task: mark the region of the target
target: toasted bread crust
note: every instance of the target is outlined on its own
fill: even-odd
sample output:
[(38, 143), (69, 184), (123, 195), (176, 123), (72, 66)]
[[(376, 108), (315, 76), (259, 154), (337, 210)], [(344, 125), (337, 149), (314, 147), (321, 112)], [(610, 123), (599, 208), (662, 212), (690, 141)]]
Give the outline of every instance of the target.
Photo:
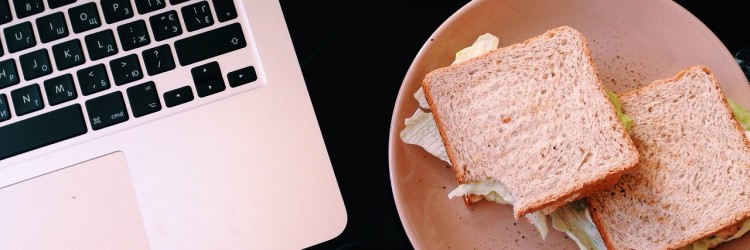
[[(457, 182), (461, 184), (465, 183), (462, 172), (457, 168), (457, 166), (454, 154), (454, 150), (450, 144), (446, 142), (446, 137), (443, 124), (439, 114), (434, 110), (430, 110), (432, 115), (442, 139), (443, 144), (446, 150), (446, 152), (451, 164), (451, 166), (455, 174)], [(434, 102), (433, 96), (431, 94), (429, 85), (426, 81), (427, 77), (424, 78), (422, 82), (423, 91), (425, 95), (425, 98), (430, 106), (432, 107)], [(468, 205), (470, 200), (466, 197), (464, 202)]]

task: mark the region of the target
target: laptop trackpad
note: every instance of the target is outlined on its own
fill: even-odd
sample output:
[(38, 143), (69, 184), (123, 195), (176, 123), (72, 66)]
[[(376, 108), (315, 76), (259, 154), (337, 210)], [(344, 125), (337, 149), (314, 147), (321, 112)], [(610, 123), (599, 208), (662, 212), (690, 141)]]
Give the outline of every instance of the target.
[(10, 249), (149, 249), (148, 242), (124, 156), (120, 151), (105, 156), (0, 189), (0, 246)]

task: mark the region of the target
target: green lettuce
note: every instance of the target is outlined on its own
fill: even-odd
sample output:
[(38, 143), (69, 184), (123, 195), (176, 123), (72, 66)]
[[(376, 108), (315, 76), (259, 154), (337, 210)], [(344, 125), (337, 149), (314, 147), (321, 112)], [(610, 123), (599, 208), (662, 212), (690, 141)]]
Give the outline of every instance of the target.
[(630, 132), (630, 128), (633, 124), (633, 119), (627, 115), (622, 112), (622, 108), (618, 97), (617, 94), (611, 91), (607, 91), (607, 93), (609, 97), (609, 99), (614, 106), (617, 114), (626, 131)]
[(732, 100), (728, 98), (727, 99), (727, 100), (734, 116), (737, 121), (742, 125), (743, 129), (747, 131), (750, 130), (750, 111), (749, 111), (738, 104)]

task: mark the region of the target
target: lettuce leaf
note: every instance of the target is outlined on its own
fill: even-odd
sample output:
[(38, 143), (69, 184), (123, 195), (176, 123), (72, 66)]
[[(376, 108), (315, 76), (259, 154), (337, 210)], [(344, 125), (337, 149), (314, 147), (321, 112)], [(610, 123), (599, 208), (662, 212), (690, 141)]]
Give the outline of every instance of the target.
[(493, 35), (487, 33), (478, 37), (476, 41), (469, 47), (463, 49), (456, 53), (455, 61), (451, 64), (456, 64), (479, 56), (484, 54), (490, 51), (498, 48), (499, 42), (499, 38)]
[(420, 109), (417, 109), (412, 117), (406, 119), (405, 122), (406, 128), (400, 132), (400, 137), (404, 143), (418, 145), (432, 155), (436, 156), (446, 162), (450, 162), (441, 137), (431, 113), (424, 112)]
[[(501, 204), (506, 204), (511, 205), (516, 201), (506, 186), (499, 182), (493, 181), (481, 181), (479, 182), (465, 183), (460, 185), (448, 194), (449, 199), (469, 195), (471, 194), (484, 196), (486, 200), (495, 202)], [(540, 211), (529, 213), (524, 216), (531, 224), (535, 226), (541, 237), (545, 240), (549, 231), (546, 216)]]
[(566, 234), (577, 243), (578, 247), (583, 250), (607, 250), (603, 240), (599, 234), (597, 228), (593, 223), (585, 203), (581, 200), (580, 200), (559, 208), (551, 214), (553, 228)]
[(621, 104), (617, 95), (617, 94), (611, 91), (607, 91), (607, 93), (609, 97), (609, 99), (615, 108), (617, 114), (622, 124), (627, 132), (629, 132), (630, 128), (633, 124), (633, 119), (627, 115), (622, 112), (622, 109)]
[(728, 103), (736, 120), (741, 124), (744, 130), (749, 131), (750, 131), (750, 111), (749, 111), (729, 98), (727, 98)]

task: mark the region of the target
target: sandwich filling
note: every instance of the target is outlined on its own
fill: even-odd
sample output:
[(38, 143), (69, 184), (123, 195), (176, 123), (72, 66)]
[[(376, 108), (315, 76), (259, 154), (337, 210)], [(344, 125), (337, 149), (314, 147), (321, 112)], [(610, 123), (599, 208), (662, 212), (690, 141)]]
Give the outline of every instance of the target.
[[(592, 220), (585, 203), (580, 200), (561, 207), (549, 214), (552, 219), (553, 228), (566, 234), (575, 241), (580, 249), (606, 249), (605, 245)], [(446, 162), (450, 162), (435, 122), (431, 114), (421, 86), (414, 95), (420, 106), (411, 117), (405, 120), (406, 128), (400, 132), (400, 137), (405, 143), (417, 145), (425, 149), (429, 153)], [(480, 199), (473, 199), (472, 202), (483, 199), (501, 204), (511, 205), (516, 201), (506, 186), (496, 181), (487, 180), (461, 184), (449, 193), (449, 199), (461, 196), (478, 196)], [(735, 230), (724, 231), (693, 243), (683, 249), (701, 250), (715, 247), (721, 243), (735, 239), (740, 237), (750, 230), (750, 219), (745, 221)], [(498, 48), (499, 39), (491, 34), (484, 34), (477, 39), (473, 45), (459, 51), (453, 64), (459, 63), (481, 55)], [(750, 138), (750, 112), (732, 100), (727, 99), (735, 119), (741, 124), (747, 137)], [(548, 235), (548, 228), (545, 215), (542, 210), (524, 215), (529, 222), (535, 226), (543, 239)], [(628, 132), (633, 123), (631, 118), (622, 112), (621, 105), (615, 92), (607, 91), (608, 96), (621, 122)]]

